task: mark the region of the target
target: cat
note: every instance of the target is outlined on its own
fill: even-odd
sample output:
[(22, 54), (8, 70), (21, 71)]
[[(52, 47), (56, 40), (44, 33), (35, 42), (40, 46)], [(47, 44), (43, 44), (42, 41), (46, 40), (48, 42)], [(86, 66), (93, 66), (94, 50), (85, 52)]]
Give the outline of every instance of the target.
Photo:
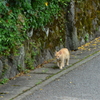
[(55, 57), (57, 61), (57, 66), (61, 69), (65, 66), (65, 62), (66, 60), (66, 65), (69, 65), (70, 54), (67, 48), (62, 48), (62, 49), (57, 52), (57, 50), (55, 53)]

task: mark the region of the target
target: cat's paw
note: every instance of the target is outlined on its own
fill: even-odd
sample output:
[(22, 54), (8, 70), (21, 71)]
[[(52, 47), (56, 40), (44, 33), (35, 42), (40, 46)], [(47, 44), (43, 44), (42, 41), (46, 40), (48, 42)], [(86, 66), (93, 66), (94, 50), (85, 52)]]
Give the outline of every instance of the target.
[(59, 68), (62, 69), (62, 67)]
[(68, 62), (66, 65), (69, 66)]

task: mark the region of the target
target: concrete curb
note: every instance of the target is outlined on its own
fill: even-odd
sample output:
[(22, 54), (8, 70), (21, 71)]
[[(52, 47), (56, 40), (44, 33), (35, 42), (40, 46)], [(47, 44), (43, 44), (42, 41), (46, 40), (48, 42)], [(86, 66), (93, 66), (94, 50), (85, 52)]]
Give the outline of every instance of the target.
[(71, 71), (72, 70), (73, 70), (83, 64), (87, 62), (100, 55), (100, 51), (97, 51), (93, 53), (84, 58), (77, 62), (66, 68), (65, 68), (62, 70), (56, 73), (49, 78), (44, 81), (36, 86), (29, 89), (25, 92), (21, 94), (20, 94), (12, 99), (10, 100), (20, 100), (26, 96), (34, 92), (34, 91), (39, 89), (44, 86), (48, 84), (54, 80), (67, 73)]

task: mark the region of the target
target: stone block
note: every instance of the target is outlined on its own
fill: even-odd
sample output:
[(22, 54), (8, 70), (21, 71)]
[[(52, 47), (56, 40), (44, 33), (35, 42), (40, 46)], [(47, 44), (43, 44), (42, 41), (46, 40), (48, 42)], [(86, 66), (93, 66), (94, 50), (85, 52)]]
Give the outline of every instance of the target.
[(2, 74), (3, 64), (1, 60), (0, 59), (0, 78)]

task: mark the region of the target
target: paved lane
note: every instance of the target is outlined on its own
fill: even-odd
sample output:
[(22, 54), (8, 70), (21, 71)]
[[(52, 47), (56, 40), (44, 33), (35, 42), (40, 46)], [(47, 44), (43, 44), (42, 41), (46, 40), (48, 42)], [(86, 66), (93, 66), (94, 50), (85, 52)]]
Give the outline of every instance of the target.
[(100, 56), (97, 56), (97, 57), (84, 64), (72, 71), (64, 75), (52, 82), (47, 85), (39, 90), (38, 90), (24, 98), (21, 100), (100, 100)]

